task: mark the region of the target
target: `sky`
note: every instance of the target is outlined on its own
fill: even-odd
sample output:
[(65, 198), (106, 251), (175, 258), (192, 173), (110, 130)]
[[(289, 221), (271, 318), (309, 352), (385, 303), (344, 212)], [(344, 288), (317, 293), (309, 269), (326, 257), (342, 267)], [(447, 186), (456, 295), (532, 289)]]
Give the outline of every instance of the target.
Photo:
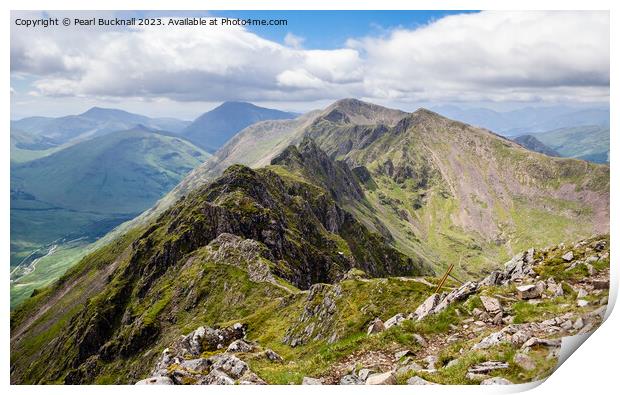
[[(602, 11), (449, 12), (441, 11), (278, 11), (158, 12), (13, 12), (11, 30), (11, 118), (15, 119), (35, 115), (56, 116), (80, 113), (93, 106), (119, 108), (147, 115), (191, 119), (227, 100), (239, 100), (290, 111), (302, 112), (323, 107), (340, 98), (352, 97), (408, 111), (424, 106), (454, 105), (508, 110), (530, 106), (607, 106), (609, 101), (610, 59), (609, 13)], [(27, 28), (14, 23), (17, 18), (32, 19), (44, 17), (125, 18), (143, 17), (180, 18), (188, 16), (219, 18), (287, 19), (287, 26), (227, 27), (222, 26), (70, 27)]]

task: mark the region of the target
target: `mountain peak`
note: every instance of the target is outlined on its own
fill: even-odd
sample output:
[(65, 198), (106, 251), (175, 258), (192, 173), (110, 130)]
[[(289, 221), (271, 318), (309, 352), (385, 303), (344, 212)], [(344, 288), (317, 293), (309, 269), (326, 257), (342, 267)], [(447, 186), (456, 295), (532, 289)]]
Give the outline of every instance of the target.
[(335, 102), (324, 110), (324, 118), (332, 122), (341, 123), (372, 124), (382, 123), (392, 126), (395, 124), (408, 114), (402, 111), (393, 109), (351, 98), (345, 98)]

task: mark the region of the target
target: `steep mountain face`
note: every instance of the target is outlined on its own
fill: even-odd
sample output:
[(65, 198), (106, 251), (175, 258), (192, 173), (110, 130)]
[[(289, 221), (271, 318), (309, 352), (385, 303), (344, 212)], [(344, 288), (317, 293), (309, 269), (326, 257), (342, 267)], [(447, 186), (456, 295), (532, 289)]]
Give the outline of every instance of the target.
[(186, 127), (189, 123), (171, 118), (152, 118), (127, 112), (122, 110), (94, 107), (81, 114), (56, 118), (42, 117), (31, 117), (11, 122), (11, 130), (24, 131), (47, 139), (59, 145), (78, 139), (83, 139), (112, 132), (131, 129), (139, 125), (158, 130), (165, 130), (171, 132), (177, 132)]
[(544, 154), (548, 156), (558, 157), (561, 156), (559, 153), (544, 144), (533, 135), (523, 135), (513, 139), (513, 141), (530, 150)]
[(295, 117), (295, 114), (267, 108), (256, 106), (250, 103), (240, 102), (226, 102), (210, 111), (205, 113), (199, 117), (184, 129), (181, 134), (200, 147), (210, 152), (214, 152), (223, 145), (241, 130), (253, 124), (261, 121), (270, 120), (290, 119)]
[[(209, 155), (204, 151), (179, 137), (141, 128), (112, 133), (76, 144), (48, 156), (11, 167), (11, 267), (20, 263), (26, 270), (33, 260), (47, 253), (30, 254), (45, 246), (50, 247), (62, 238), (69, 240), (84, 237), (92, 241), (120, 223), (132, 218), (151, 205), (167, 192), (193, 168), (207, 159)], [(33, 290), (17, 281), (13, 286)], [(47, 283), (58, 277), (48, 273)], [(18, 271), (14, 275), (23, 274), (30, 270)]]
[(597, 163), (609, 163), (610, 137), (610, 131), (609, 126), (603, 126), (591, 125), (589, 126), (583, 126), (557, 129), (536, 134), (536, 138), (559, 153), (562, 157), (571, 157), (586, 160)]
[[(214, 281), (204, 270), (216, 260), (226, 265), (252, 266), (250, 277), (256, 282), (267, 282), (270, 289), (277, 288), (277, 294), (296, 292), (317, 283), (332, 283), (343, 277), (348, 270), (355, 268), (374, 276), (399, 275), (418, 275), (428, 270), (422, 263), (404, 255), (389, 245), (389, 241), (368, 229), (340, 206), (335, 198), (345, 197), (360, 198), (361, 188), (346, 164), (333, 162), (310, 141), (305, 141), (301, 151), (292, 148), (275, 160), (273, 166), (256, 170), (240, 165), (229, 167), (220, 178), (186, 196), (165, 212), (146, 229), (135, 230), (84, 260), (51, 289), (30, 300), (14, 314), (15, 378), (19, 381), (40, 381), (91, 382), (106, 363), (120, 364), (154, 345), (166, 327), (175, 326), (178, 311), (202, 311), (205, 296), (211, 302), (209, 287), (181, 286), (181, 278)], [(57, 323), (64, 328), (48, 346), (43, 346), (34, 364), (24, 370), (23, 363), (33, 356), (27, 353), (20, 355), (19, 348), (30, 341), (42, 317), (72, 298), (86, 299), (84, 307), (60, 314), (70, 319)], [(322, 177), (333, 172), (347, 179), (347, 192), (329, 191), (320, 186)], [(25, 312), (39, 303), (46, 306), (29, 319)], [(55, 359), (51, 368), (40, 371), (48, 358)], [(255, 292), (248, 285), (242, 292)], [(233, 289), (239, 283), (231, 277)], [(93, 284), (91, 275), (99, 279)], [(231, 273), (220, 273), (225, 277)]]

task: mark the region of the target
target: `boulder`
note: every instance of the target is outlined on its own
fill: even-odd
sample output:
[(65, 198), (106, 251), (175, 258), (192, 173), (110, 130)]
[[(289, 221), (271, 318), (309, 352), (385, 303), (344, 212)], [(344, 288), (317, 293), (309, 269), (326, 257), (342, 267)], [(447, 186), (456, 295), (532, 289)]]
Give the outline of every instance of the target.
[(515, 364), (525, 370), (530, 371), (536, 369), (536, 364), (534, 360), (529, 356), (526, 354), (522, 353), (518, 353), (514, 356), (513, 360)]
[(266, 349), (263, 353), (267, 359), (268, 359), (275, 362), (281, 362), (283, 359), (274, 351), (270, 349)]
[(232, 353), (249, 352), (253, 351), (254, 347), (254, 346), (241, 339), (240, 339), (233, 341), (228, 347), (226, 351)]
[(561, 339), (544, 339), (536, 337), (531, 337), (530, 339), (525, 342), (522, 346), (522, 350), (523, 349), (534, 346), (540, 345), (548, 347), (560, 347), (561, 345)]
[(438, 385), (435, 383), (433, 383), (426, 380), (422, 378), (417, 376), (413, 376), (407, 380), (407, 384), (410, 385)]
[(588, 293), (585, 289), (581, 288), (580, 287), (577, 294), (577, 298), (585, 298), (588, 294)]
[(210, 373), (201, 380), (198, 384), (205, 385), (233, 385), (235, 384), (234, 380), (221, 370), (217, 369), (213, 369)]
[(389, 319), (384, 323), (385, 329), (389, 329), (390, 327), (399, 325), (406, 319), (404, 315), (401, 313), (399, 313)]
[(304, 377), (302, 380), (302, 385), (321, 385), (323, 384), (321, 380), (316, 378), (308, 377)]
[(397, 384), (396, 378), (392, 372), (387, 372), (383, 373), (379, 373), (371, 374), (366, 380), (365, 385), (393, 385)]
[(210, 357), (209, 360), (212, 364), (212, 370), (219, 370), (231, 377), (231, 378), (236, 379), (240, 378), (248, 369), (248, 365), (244, 362), (238, 358), (236, 356), (224, 353)]
[(563, 255), (562, 254), (562, 259), (567, 262), (569, 262), (573, 260), (574, 259), (574, 255), (572, 251), (568, 251), (568, 252)]
[(428, 315), (432, 313), (432, 312), (439, 302), (439, 295), (435, 293), (430, 296), (415, 310), (414, 314), (417, 318), (418, 321), (424, 318)]
[(511, 385), (514, 384), (510, 381), (504, 378), (500, 377), (492, 377), (481, 381), (480, 385)]
[(386, 328), (382, 320), (378, 318), (375, 318), (371, 323), (369, 327), (368, 326), (367, 334), (370, 335), (375, 333), (379, 333), (385, 330)]
[(185, 360), (180, 363), (180, 367), (185, 370), (192, 372), (201, 372), (208, 371), (211, 365), (207, 358), (199, 358), (197, 359)]
[(517, 291), (517, 297), (522, 300), (533, 299), (539, 298), (542, 294), (543, 290), (537, 285), (531, 284), (523, 285), (516, 287)]
[(413, 362), (401, 367), (397, 370), (397, 374), (400, 375), (405, 374), (409, 372), (415, 372), (423, 370), (423, 368), (418, 364), (414, 362)]
[(155, 376), (157, 377), (152, 377), (142, 380), (138, 381), (135, 385), (174, 385), (173, 381), (168, 377), (164, 376)]
[(246, 371), (239, 379), (238, 383), (241, 385), (265, 385), (268, 384), (257, 375), (253, 372), (249, 371)]
[(502, 308), (501, 304), (498, 299), (492, 297), (486, 296), (480, 296), (480, 299), (483, 305), (483, 306), (488, 313), (496, 313), (502, 310)]
[(487, 349), (499, 344), (507, 340), (506, 334), (502, 331), (498, 331), (490, 334), (484, 338), (478, 343), (473, 346), (471, 350), (478, 350)]

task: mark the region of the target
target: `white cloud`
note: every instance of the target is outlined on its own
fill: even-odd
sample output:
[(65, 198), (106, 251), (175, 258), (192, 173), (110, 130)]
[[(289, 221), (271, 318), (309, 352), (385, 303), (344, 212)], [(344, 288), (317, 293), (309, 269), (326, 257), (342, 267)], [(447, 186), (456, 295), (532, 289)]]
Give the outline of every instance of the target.
[(288, 46), (298, 49), (301, 48), (305, 39), (290, 32), (289, 32), (285, 35), (284, 39), (284, 43)]
[(11, 36), (11, 68), (14, 76), (27, 75), (34, 77), (33, 89), (42, 96), (79, 96), (83, 97), (165, 99), (176, 101), (219, 101), (223, 100), (282, 101), (323, 100), (352, 96), (381, 101), (607, 101), (609, 93), (609, 12), (484, 12), (449, 16), (413, 30), (396, 29), (381, 37), (366, 37), (349, 40), (343, 48), (331, 50), (302, 50), (303, 38), (288, 33), (283, 45), (263, 38), (240, 27), (199, 28), (195, 27), (155, 28), (97, 31), (86, 29), (81, 31), (20, 29), (14, 27)]

